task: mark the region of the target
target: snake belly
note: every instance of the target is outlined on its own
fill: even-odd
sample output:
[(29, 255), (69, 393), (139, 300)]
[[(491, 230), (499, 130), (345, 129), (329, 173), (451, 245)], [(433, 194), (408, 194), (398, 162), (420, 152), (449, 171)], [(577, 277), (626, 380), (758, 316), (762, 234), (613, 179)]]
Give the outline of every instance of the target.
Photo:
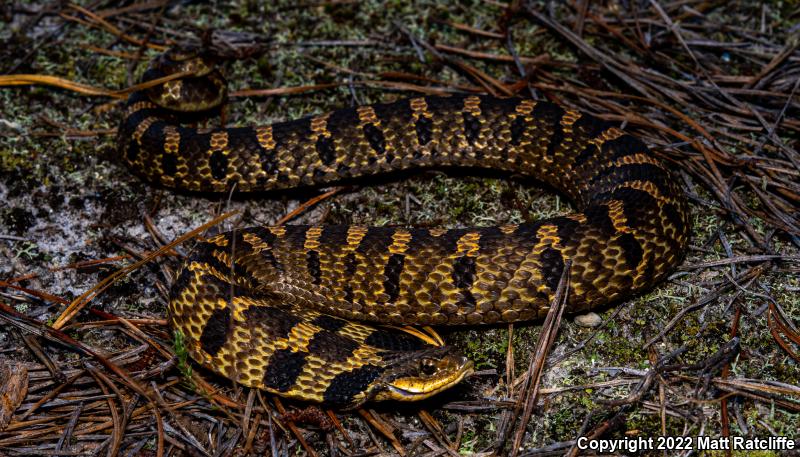
[(142, 92), (131, 95), (119, 133), (120, 153), (129, 167), (144, 178), (167, 187), (191, 191), (246, 192), (319, 185), (392, 171), (438, 167), (471, 167), (501, 170), (542, 180), (570, 198), (579, 210), (569, 215), (522, 224), (448, 229), (347, 226), (343, 225), (258, 227), (236, 230), (202, 241), (189, 257), (173, 287), (169, 306), (172, 325), (185, 335), (190, 353), (199, 363), (238, 382), (287, 396), (336, 404), (350, 404), (377, 397), (400, 361), (441, 350), (366, 323), (401, 325), (466, 325), (526, 321), (546, 315), (566, 265), (569, 269), (568, 311), (583, 311), (631, 296), (660, 282), (680, 260), (687, 244), (689, 225), (686, 199), (665, 165), (654, 157), (642, 141), (595, 117), (548, 102), (477, 95), (426, 96), (339, 110), (277, 124), (249, 127), (198, 129), (180, 125), (175, 115), (151, 102)]

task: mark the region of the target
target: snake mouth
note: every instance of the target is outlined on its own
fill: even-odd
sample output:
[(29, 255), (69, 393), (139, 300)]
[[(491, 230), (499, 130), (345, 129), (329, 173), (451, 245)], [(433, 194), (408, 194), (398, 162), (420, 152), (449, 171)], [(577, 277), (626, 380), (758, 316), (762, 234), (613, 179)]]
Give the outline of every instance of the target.
[(416, 401), (426, 399), (452, 387), (474, 372), (473, 362), (464, 357), (458, 356), (449, 356), (435, 362), (439, 369), (435, 374), (428, 376), (412, 376), (399, 378), (385, 385), (385, 389), (376, 395), (375, 400)]

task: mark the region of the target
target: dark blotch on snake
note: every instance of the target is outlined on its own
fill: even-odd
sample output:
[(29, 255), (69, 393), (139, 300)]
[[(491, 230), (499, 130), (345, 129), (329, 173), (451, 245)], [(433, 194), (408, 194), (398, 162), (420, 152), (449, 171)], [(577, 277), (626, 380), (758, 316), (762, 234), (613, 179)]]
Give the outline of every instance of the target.
[(544, 278), (544, 282), (551, 291), (556, 292), (564, 267), (564, 260), (560, 251), (550, 247), (544, 249), (541, 255), (541, 271)]
[(433, 125), (431, 120), (425, 117), (421, 116), (415, 123), (415, 130), (418, 142), (420, 146), (424, 146), (428, 144), (432, 139), (433, 132), (432, 129)]
[(643, 250), (640, 244), (632, 234), (628, 233), (623, 233), (618, 238), (619, 243), (623, 249), (623, 253), (625, 257), (627, 265), (634, 270), (637, 268), (643, 257)]
[(287, 338), (294, 327), (301, 322), (301, 319), (280, 308), (272, 306), (251, 306), (243, 312), (244, 320), (250, 325), (256, 325), (269, 335), (276, 339)]
[(217, 180), (222, 180), (227, 176), (228, 158), (222, 151), (216, 150), (211, 155), (209, 159), (209, 166), (211, 170), (212, 177)]
[(323, 396), (324, 402), (333, 405), (350, 404), (356, 396), (364, 392), (374, 380), (378, 378), (384, 370), (383, 367), (372, 365), (366, 365), (350, 371), (341, 373), (335, 376), (331, 381)]
[(231, 310), (227, 307), (214, 309), (205, 326), (199, 339), (201, 349), (213, 357), (217, 354), (227, 340), (227, 335), (231, 319)]
[(305, 365), (308, 353), (304, 352), (295, 352), (289, 349), (281, 349), (274, 352), (266, 365), (263, 381), (264, 386), (280, 392), (288, 391), (295, 384)]
[(360, 345), (351, 339), (328, 330), (322, 330), (315, 334), (309, 343), (306, 350), (310, 353), (328, 362), (345, 362), (356, 350)]
[(327, 315), (319, 315), (312, 320), (311, 324), (315, 325), (323, 329), (328, 331), (335, 332), (347, 325), (347, 321), (339, 318)]
[(373, 150), (380, 154), (384, 154), (386, 151), (386, 146), (384, 134), (382, 132), (379, 128), (372, 124), (365, 124), (363, 127), (363, 131), (366, 138), (368, 142)]

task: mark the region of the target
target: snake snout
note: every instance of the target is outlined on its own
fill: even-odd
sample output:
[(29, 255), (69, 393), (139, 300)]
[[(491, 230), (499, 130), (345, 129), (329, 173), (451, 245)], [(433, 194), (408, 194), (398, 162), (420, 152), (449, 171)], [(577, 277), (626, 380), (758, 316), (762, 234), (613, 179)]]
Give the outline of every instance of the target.
[(454, 353), (449, 348), (445, 347), (417, 357), (411, 358), (404, 366), (396, 369), (394, 378), (386, 381), (385, 389), (377, 393), (375, 399), (380, 400), (418, 401), (432, 396), (457, 384), (473, 372), (473, 363), (465, 357)]

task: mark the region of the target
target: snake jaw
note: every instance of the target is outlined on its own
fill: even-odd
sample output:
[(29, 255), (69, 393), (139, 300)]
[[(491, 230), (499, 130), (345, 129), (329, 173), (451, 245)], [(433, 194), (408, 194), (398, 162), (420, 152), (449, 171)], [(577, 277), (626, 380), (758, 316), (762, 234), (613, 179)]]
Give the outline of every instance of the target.
[(419, 401), (430, 397), (450, 388), (459, 383), (474, 372), (473, 362), (462, 356), (451, 354), (442, 355), (430, 355), (416, 358), (406, 365), (405, 369), (394, 373), (391, 379), (384, 382), (382, 388), (374, 395), (374, 400), (381, 401), (389, 400), (402, 401)]

